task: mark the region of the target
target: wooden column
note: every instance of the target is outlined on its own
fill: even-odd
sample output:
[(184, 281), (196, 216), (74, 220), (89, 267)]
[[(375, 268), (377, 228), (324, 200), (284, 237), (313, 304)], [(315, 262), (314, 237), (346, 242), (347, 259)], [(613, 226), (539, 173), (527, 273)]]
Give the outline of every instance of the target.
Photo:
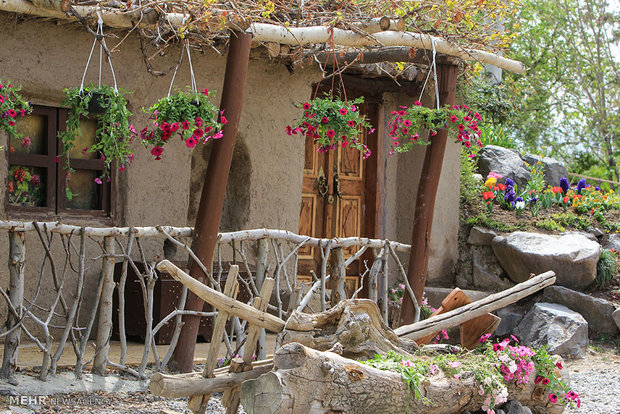
[[(16, 312), (16, 314), (9, 309), (7, 317), (6, 328), (9, 330), (15, 326), (23, 316), (22, 310), (24, 289), (24, 277), (26, 246), (25, 245), (25, 233), (9, 230), (9, 259), (8, 263), (9, 273), (9, 297), (11, 305)], [(20, 342), (21, 328), (16, 328), (6, 336), (4, 344), (4, 350), (2, 366), (0, 373), (0, 378), (7, 380), (11, 384), (18, 385), (14, 375), (17, 363), (19, 346)]]
[(108, 359), (109, 347), (109, 340), (111, 335), (112, 323), (114, 283), (114, 271), (115, 259), (113, 256), (115, 253), (115, 240), (113, 236), (108, 236), (104, 238), (104, 248), (107, 256), (103, 258), (102, 271), (103, 285), (99, 307), (98, 322), (98, 327), (96, 341), (96, 355), (93, 362), (93, 373), (105, 376)]
[[(224, 201), (225, 194), (242, 107), (243, 95), (249, 60), (251, 34), (233, 30), (230, 34), (230, 41), (220, 109), (224, 111), (228, 122), (223, 129), (223, 138), (214, 141), (207, 168), (196, 221), (192, 248), (198, 258), (207, 266), (211, 263), (216, 242)], [(170, 368), (182, 372), (192, 371), (196, 339), (201, 317), (183, 315), (184, 324), (177, 345), (170, 362)], [(186, 304), (186, 310), (202, 311), (203, 301), (190, 291)], [(207, 277), (196, 263), (190, 263), (190, 276), (203, 282)]]
[(345, 287), (346, 277), (346, 268), (344, 255), (344, 251), (342, 247), (339, 247), (332, 250), (329, 260), (331, 272), (331, 284), (332, 288), (331, 305), (332, 307), (338, 304), (342, 300), (347, 299)]
[[(407, 276), (418, 302), (421, 303), (427, 276), (432, 229), (434, 208), (448, 135), (447, 130), (442, 129), (437, 135), (431, 138), (431, 145), (427, 148), (425, 156), (417, 194), (412, 235), (411, 251)], [(455, 100), (458, 66), (451, 64), (442, 63), (437, 65), (437, 72), (439, 88), (440, 105), (453, 105)], [(401, 314), (401, 320), (404, 325), (413, 322), (414, 312), (412, 298), (405, 294)]]

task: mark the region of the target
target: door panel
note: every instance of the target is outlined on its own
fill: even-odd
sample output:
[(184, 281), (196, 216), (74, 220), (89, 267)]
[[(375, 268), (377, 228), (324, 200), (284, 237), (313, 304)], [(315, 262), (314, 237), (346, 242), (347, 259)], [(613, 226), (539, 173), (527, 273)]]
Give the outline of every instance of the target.
[[(299, 234), (320, 238), (347, 237), (374, 237), (374, 227), (365, 229), (366, 216), (371, 215), (374, 220), (375, 210), (374, 202), (367, 204), (366, 190), (369, 180), (377, 180), (376, 175), (368, 177), (368, 171), (376, 171), (377, 158), (372, 156), (365, 161), (357, 149), (346, 147), (324, 153), (318, 153), (312, 139), (306, 138), (306, 145), (299, 229)], [(299, 281), (311, 281), (310, 271), (314, 270), (318, 277), (321, 261), (320, 249), (305, 247), (300, 250), (298, 271)], [(347, 290), (349, 297), (359, 284), (359, 277), (362, 265), (360, 260), (347, 268)], [(361, 113), (368, 113), (369, 108), (374, 115), (378, 110), (378, 104), (365, 104), (360, 107)], [(371, 147), (376, 147), (376, 142), (367, 143), (369, 135), (364, 130), (357, 139)], [(344, 252), (347, 256), (352, 254), (358, 249), (350, 248)], [(377, 134), (371, 134), (370, 139), (376, 141)]]

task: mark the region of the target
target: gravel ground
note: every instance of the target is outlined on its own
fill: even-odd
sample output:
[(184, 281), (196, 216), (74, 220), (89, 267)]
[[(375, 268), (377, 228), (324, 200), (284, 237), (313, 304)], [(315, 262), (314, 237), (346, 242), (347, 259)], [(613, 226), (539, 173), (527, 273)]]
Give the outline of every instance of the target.
[[(106, 391), (83, 391), (53, 395), (41, 404), (9, 405), (7, 399), (0, 399), (0, 414), (16, 413), (39, 414), (65, 413), (76, 414), (88, 413), (115, 414), (159, 414), (163, 412), (176, 413), (192, 413), (187, 408), (187, 399), (165, 399), (151, 394), (141, 383), (136, 390), (127, 390), (129, 386), (117, 384), (118, 390), (114, 392)], [(565, 361), (565, 369), (569, 376), (572, 389), (580, 395), (582, 404), (580, 409), (566, 410), (566, 413), (613, 414), (620, 414), (620, 356), (610, 349), (598, 349), (597, 353), (591, 349), (585, 359)], [(213, 414), (226, 412), (220, 402), (221, 394), (214, 394), (210, 400), (208, 412)], [(0, 387), (0, 394), (7, 394), (7, 390)], [(20, 395), (14, 391), (8, 391), (14, 395)]]

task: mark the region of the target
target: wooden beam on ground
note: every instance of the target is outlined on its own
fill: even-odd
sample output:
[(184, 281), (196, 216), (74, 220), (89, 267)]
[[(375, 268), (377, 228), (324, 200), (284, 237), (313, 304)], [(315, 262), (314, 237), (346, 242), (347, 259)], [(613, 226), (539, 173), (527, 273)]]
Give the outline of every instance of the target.
[[(448, 131), (443, 129), (430, 139), (431, 144), (427, 147), (419, 183), (414, 214), (414, 220), (412, 233), (411, 250), (407, 277), (417, 298), (411, 298), (409, 294), (404, 296), (401, 314), (401, 321), (405, 324), (413, 322), (414, 314), (414, 308), (412, 300), (417, 300), (420, 305), (422, 298), (427, 277), (434, 209), (448, 136)], [(455, 101), (458, 71), (458, 67), (454, 65), (438, 64), (437, 70), (440, 106), (453, 105)]]
[(198, 281), (166, 259), (157, 264), (157, 269), (165, 272), (184, 285), (202, 300), (209, 303), (214, 306), (220, 311), (224, 311), (232, 315), (248, 321), (248, 323), (253, 324), (279, 334), (285, 327), (285, 322), (279, 318), (263, 311), (260, 311), (251, 306), (231, 298), (209, 287)]
[(415, 340), (443, 329), (447, 329), (504, 307), (555, 283), (556, 278), (554, 272), (549, 271), (534, 277), (511, 288), (494, 294), (480, 300), (458, 308), (449, 312), (412, 324), (401, 326), (393, 331), (396, 335)]
[[(200, 260), (207, 265), (211, 263), (218, 236), (218, 232), (232, 158), (241, 114), (244, 91), (248, 68), (252, 35), (248, 33), (231, 31), (220, 109), (224, 111), (228, 122), (223, 129), (223, 138), (214, 141), (207, 168), (197, 215), (192, 249)], [(170, 368), (184, 372), (192, 371), (195, 346), (200, 321), (200, 317), (186, 315), (182, 317), (184, 323), (177, 345), (170, 362)], [(203, 302), (198, 296), (190, 293), (187, 298), (186, 310), (202, 311)], [(205, 280), (205, 276), (198, 264), (192, 261), (190, 268), (191, 277), (197, 280)]]

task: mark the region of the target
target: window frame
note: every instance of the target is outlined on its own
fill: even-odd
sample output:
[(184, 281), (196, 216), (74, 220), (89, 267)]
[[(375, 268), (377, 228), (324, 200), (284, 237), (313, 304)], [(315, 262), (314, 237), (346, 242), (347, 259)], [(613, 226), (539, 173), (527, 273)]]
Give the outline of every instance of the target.
[[(66, 172), (64, 168), (64, 157), (60, 156), (63, 149), (62, 143), (58, 137), (60, 126), (65, 125), (68, 115), (68, 109), (41, 105), (33, 105), (33, 114), (45, 115), (47, 119), (47, 154), (26, 154), (7, 151), (7, 183), (9, 178), (8, 172), (12, 166), (17, 165), (28, 167), (44, 168), (46, 172), (46, 206), (34, 207), (13, 205), (9, 203), (8, 193), (5, 193), (5, 209), (10, 217), (20, 218), (71, 219), (81, 219), (94, 220), (103, 224), (115, 224), (116, 214), (116, 172), (113, 164), (109, 183), (104, 183), (100, 185), (102, 209), (91, 210), (67, 208), (67, 202), (65, 194), (66, 182)], [(103, 171), (104, 162), (98, 158), (94, 159), (75, 159), (70, 159), (71, 169)]]

